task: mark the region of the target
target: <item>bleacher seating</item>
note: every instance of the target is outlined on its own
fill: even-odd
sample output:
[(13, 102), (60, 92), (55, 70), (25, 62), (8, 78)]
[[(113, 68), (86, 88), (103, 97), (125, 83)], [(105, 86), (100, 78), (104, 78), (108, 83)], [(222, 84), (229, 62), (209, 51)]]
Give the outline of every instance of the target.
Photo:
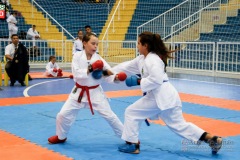
[[(37, 42), (36, 46), (37, 45), (41, 54), (39, 56), (35, 57), (30, 57), (29, 59), (30, 61), (39, 62), (48, 61), (49, 56), (51, 55), (55, 55), (58, 62), (64, 59), (60, 56), (57, 56), (56, 53), (55, 49), (50, 47), (49, 46), (46, 41), (40, 41), (42, 42)], [(17, 18), (18, 24), (17, 23), (18, 29), (18, 33), (20, 40), (21, 41), (25, 39), (21, 39), (20, 33), (23, 32), (27, 32), (31, 25), (26, 23), (25, 20), (20, 11), (17, 10), (18, 12)], [(1, 20), (0, 23), (1, 27), (0, 28), (0, 38), (8, 39), (8, 25), (6, 21), (7, 20)], [(0, 61), (3, 61), (5, 50), (6, 45), (8, 44), (7, 41), (1, 41), (0, 46)], [(32, 48), (32, 43), (27, 42), (27, 43), (23, 41), (23, 43), (26, 47), (28, 49)], [(9, 10), (11, 13), (13, 10), (13, 9), (10, 3)]]
[[(85, 24), (86, 25), (90, 25), (95, 33), (99, 34), (101, 31), (107, 19), (108, 15), (108, 5), (105, 3), (101, 3), (97, 4), (93, 3), (77, 3), (73, 0), (72, 0), (61, 2), (61, 5), (59, 5), (59, 0), (36, 0), (37, 3), (45, 10), (66, 29), (74, 36), (76, 36), (78, 30), (80, 29), (84, 29)], [(109, 4), (110, 10), (115, 2), (115, 0), (111, 0), (110, 2), (109, 0)], [(54, 24), (57, 24), (53, 21), (50, 21)], [(72, 38), (67, 35), (68, 39)], [(37, 6), (34, 7), (36, 7), (41, 11)], [(58, 25), (59, 29), (60, 31), (60, 27)], [(53, 8), (54, 5), (54, 10)], [(70, 18), (73, 17), (75, 18)]]
[[(78, 29), (82, 28), (88, 24), (92, 26), (94, 32), (100, 33), (107, 19), (108, 14), (107, 9), (107, 5), (103, 3), (98, 5), (96, 10), (96, 3), (76, 3), (74, 0), (62, 2), (65, 5), (59, 5), (59, 0), (50, 0), (52, 1), (44, 0), (35, 0), (40, 5), (52, 16), (64, 27), (73, 35), (75, 36)], [(128, 28), (128, 32), (125, 37), (125, 40), (135, 40), (137, 35), (136, 34), (137, 25), (138, 26), (159, 15), (179, 4), (185, 0), (163, 0), (159, 1), (153, 0), (139, 0), (135, 12)], [(231, 38), (232, 34), (236, 34), (236, 37), (240, 37), (239, 32), (240, 21), (240, 16), (236, 17), (229, 17), (225, 25), (215, 25), (213, 33), (202, 33), (200, 37), (200, 41), (227, 41)], [(20, 13), (18, 17), (19, 23), (19, 32), (24, 31), (26, 32), (30, 26), (26, 24), (23, 18)], [(7, 25), (6, 21), (0, 21), (1, 28), (0, 33), (0, 37), (8, 38), (8, 32)], [(166, 24), (170, 26), (176, 23), (177, 19), (170, 20)], [(68, 18), (74, 16), (79, 17), (79, 21), (76, 22), (74, 19)], [(232, 33), (224, 33), (221, 31), (228, 29), (234, 33)], [(111, 8), (116, 0), (110, 0), (110, 6)], [(220, 34), (223, 38), (218, 38)], [(12, 9), (10, 4), (10, 6), (10, 12)], [(70, 39), (69, 35), (65, 35)], [(56, 23), (52, 21), (53, 25)], [(143, 11), (145, 11), (143, 15)], [(179, 15), (175, 17), (179, 17)], [(226, 3), (225, 1), (222, 2)], [(71, 12), (68, 11), (71, 10)]]
[[(18, 28), (18, 33), (19, 35), (21, 31), (27, 32), (27, 31), (31, 26), (32, 25), (27, 25), (25, 21), (20, 12), (18, 12), (18, 14), (16, 18), (18, 22), (17, 24)], [(8, 38), (8, 33), (9, 35), (8, 29), (8, 25), (6, 21), (7, 20), (0, 20), (0, 38)], [(11, 13), (13, 10), (11, 6), (11, 3), (9, 6), (9, 12)]]
[[(193, 68), (200, 69), (213, 69), (213, 67), (218, 70), (223, 70), (231, 72), (240, 72), (240, 66), (236, 63), (227, 63), (228, 61), (233, 62), (238, 60), (239, 55), (238, 51), (240, 47), (240, 44), (233, 44), (214, 46), (217, 48), (212, 49), (213, 45), (207, 45), (201, 48), (196, 48), (198, 47), (193, 44), (188, 44), (184, 50), (186, 54), (182, 55), (176, 53), (177, 57), (175, 59), (177, 63), (175, 63), (176, 68), (177, 67), (184, 68), (184, 66), (189, 66)], [(239, 42), (240, 40), (240, 10), (238, 10), (238, 12), (237, 16), (233, 17), (227, 17), (226, 23), (224, 24), (218, 24), (214, 25), (213, 30), (212, 32), (208, 33), (200, 33), (200, 37), (198, 41), (203, 42)], [(203, 60), (208, 61), (212, 61), (213, 56), (212, 58), (213, 50), (218, 48), (218, 63), (213, 66), (208, 62), (200, 63)], [(196, 56), (194, 55), (199, 55), (199, 59), (194, 62), (189, 62), (189, 57), (191, 60), (191, 56)], [(226, 1), (222, 2), (226, 4)]]
[(0, 20), (0, 27), (1, 25), (0, 30), (0, 38), (8, 38), (8, 25), (6, 21), (7, 20)]
[[(238, 51), (240, 47), (240, 44), (236, 43), (237, 44), (224, 44), (213, 47), (215, 46), (211, 44), (202, 44), (204, 43), (198, 44), (196, 43), (192, 44), (190, 43), (185, 46), (182, 50), (178, 51), (174, 54), (175, 67), (184, 68), (188, 67), (189, 68), (193, 69), (206, 70), (213, 70), (213, 67), (218, 70), (220, 71), (222, 70), (232, 72), (240, 72), (240, 66), (239, 61), (240, 61), (239, 57), (239, 53)], [(217, 59), (218, 63), (217, 62), (214, 66), (212, 64), (213, 58), (216, 62), (216, 57), (217, 55)], [(214, 50), (215, 52), (218, 46), (218, 54), (214, 56)], [(175, 44), (176, 47), (182, 48), (180, 44)], [(235, 62), (233, 63), (228, 63), (230, 62)]]
[[(128, 32), (125, 37), (125, 40), (136, 40), (137, 34), (137, 27), (150, 20), (158, 16), (168, 10), (176, 6), (185, 0), (163, 0), (159, 1), (153, 0), (139, 0), (134, 14), (130, 23), (130, 25), (128, 28)], [(174, 18), (173, 21), (168, 23), (169, 25), (174, 24)], [(143, 13), (144, 11), (144, 15)]]
[(225, 24), (222, 24), (214, 25), (214, 28), (212, 32), (210, 33), (201, 33), (200, 36), (200, 41), (212, 41), (216, 42), (221, 41), (230, 41), (235, 42), (233, 41), (239, 42), (240, 40), (240, 10), (238, 10), (238, 15), (235, 17), (227, 17), (227, 20)]

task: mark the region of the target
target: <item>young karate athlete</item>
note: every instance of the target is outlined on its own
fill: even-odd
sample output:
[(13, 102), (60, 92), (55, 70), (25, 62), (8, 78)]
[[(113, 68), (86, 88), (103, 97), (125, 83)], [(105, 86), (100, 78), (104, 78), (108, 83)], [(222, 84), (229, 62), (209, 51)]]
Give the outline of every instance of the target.
[(122, 138), (126, 143), (118, 147), (119, 151), (127, 153), (132, 153), (137, 154), (140, 152), (139, 135), (139, 130), (141, 122), (148, 118), (155, 117), (160, 117), (170, 129), (178, 135), (182, 137), (195, 142), (202, 141), (209, 143), (213, 154), (216, 154), (222, 145), (222, 138), (208, 133), (194, 124), (185, 121), (182, 112), (182, 104), (178, 93), (171, 83), (169, 81), (166, 72), (167, 58), (171, 58), (170, 53), (165, 46), (159, 34), (154, 34), (150, 32), (144, 32), (139, 35), (137, 47), (140, 54), (139, 56), (132, 60), (113, 67), (113, 71), (118, 72), (123, 72), (134, 75), (141, 74), (141, 78), (134, 76), (129, 76), (126, 80), (126, 85), (131, 86), (140, 85), (142, 92), (147, 94), (128, 107), (125, 112), (124, 128), (123, 131)]
[[(71, 126), (75, 120), (79, 110), (85, 108), (90, 108), (90, 110), (94, 115), (94, 110), (98, 112), (110, 125), (117, 136), (121, 138), (123, 128), (123, 124), (112, 110), (101, 86), (100, 85), (104, 78), (112, 74), (110, 65), (98, 54), (96, 53), (98, 45), (98, 38), (93, 33), (87, 33), (83, 38), (83, 42), (84, 50), (82, 51), (75, 52), (73, 56), (72, 65), (73, 80), (75, 81), (75, 85), (72, 90), (67, 100), (60, 111), (57, 115), (56, 122), (56, 134), (48, 139), (49, 143), (53, 144), (62, 143), (66, 141), (68, 132), (69, 132)], [(114, 75), (111, 81), (124, 81), (127, 77), (125, 73), (121, 72)]]
[(62, 71), (62, 70), (56, 62), (56, 57), (54, 56), (50, 56), (49, 59), (49, 61), (47, 65), (46, 66), (46, 70), (44, 74), (48, 77), (61, 77), (63, 76)]
[(82, 39), (83, 37), (83, 31), (82, 30), (78, 30), (78, 36), (76, 40), (74, 42), (72, 50), (72, 55), (74, 55), (74, 53), (78, 51), (82, 51), (83, 49)]

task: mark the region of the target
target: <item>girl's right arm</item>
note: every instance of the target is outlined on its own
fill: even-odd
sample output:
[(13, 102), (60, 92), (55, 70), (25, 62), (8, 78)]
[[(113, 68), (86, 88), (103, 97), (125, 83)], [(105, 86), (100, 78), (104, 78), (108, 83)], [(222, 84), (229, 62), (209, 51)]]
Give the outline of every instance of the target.
[(117, 65), (112, 68), (111, 69), (111, 73), (112, 71), (113, 75), (106, 78), (106, 81), (110, 83), (115, 82), (116, 78), (116, 74), (123, 72), (128, 76), (139, 74), (138, 64), (139, 58), (139, 56), (134, 59), (133, 60), (124, 62)]
[(124, 72), (128, 75), (131, 75), (140, 74), (138, 67), (139, 56), (134, 59), (133, 60), (124, 62), (117, 65), (112, 68), (112, 71), (116, 73), (123, 72)]
[(72, 72), (75, 79), (83, 79), (88, 78), (88, 72), (89, 74), (88, 67), (88, 66), (80, 63), (83, 63), (83, 61), (81, 61), (81, 57), (80, 54), (74, 54), (72, 62)]

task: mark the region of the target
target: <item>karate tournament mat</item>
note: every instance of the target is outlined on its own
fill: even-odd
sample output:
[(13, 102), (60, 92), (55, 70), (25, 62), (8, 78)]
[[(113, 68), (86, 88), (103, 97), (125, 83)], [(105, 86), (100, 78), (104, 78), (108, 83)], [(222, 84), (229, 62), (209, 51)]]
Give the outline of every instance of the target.
[[(198, 160), (227, 159), (231, 160), (240, 158), (240, 84), (239, 80), (224, 80), (224, 83), (215, 80), (209, 81), (199, 79), (197, 80), (190, 80), (179, 78), (170, 78), (170, 82), (175, 86), (179, 93), (183, 104), (183, 114), (186, 121), (191, 122), (211, 133), (223, 137), (223, 144), (222, 148), (217, 155), (212, 155), (209, 145), (203, 143), (198, 145), (179, 136), (174, 133), (160, 120), (151, 122), (149, 127), (143, 122), (140, 129), (140, 134), (139, 138), (141, 142), (140, 154), (128, 154), (117, 151), (117, 146), (124, 143), (124, 141), (115, 136), (112, 130), (105, 120), (96, 113), (92, 116), (89, 109), (84, 109), (80, 110), (76, 120), (70, 130), (67, 141), (62, 144), (49, 144), (47, 140), (50, 136), (55, 135), (56, 125), (56, 115), (60, 110), (68, 96), (74, 84), (73, 80), (68, 78), (59, 78), (49, 79), (40, 77), (29, 81), (29, 86), (22, 87), (17, 82), (14, 87), (1, 87), (0, 96), (0, 160), (66, 160), (70, 159), (81, 160), (157, 160), (161, 159), (166, 160), (172, 159), (181, 160)], [(118, 84), (110, 84), (104, 82), (102, 86), (108, 98), (113, 111), (114, 111), (123, 123), (124, 119), (124, 112), (127, 107), (141, 97), (142, 93), (139, 86), (133, 87), (127, 87), (124, 83)]]

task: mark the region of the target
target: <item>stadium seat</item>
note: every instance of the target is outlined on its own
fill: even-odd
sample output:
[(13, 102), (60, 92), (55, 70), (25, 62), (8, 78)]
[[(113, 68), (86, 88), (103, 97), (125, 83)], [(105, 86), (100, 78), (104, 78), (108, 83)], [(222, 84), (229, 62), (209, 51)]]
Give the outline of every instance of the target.
[[(158, 16), (168, 10), (176, 6), (184, 1), (185, 0), (163, 0), (159, 1), (145, 0), (139, 0), (135, 11), (129, 27), (128, 26), (128, 31), (126, 35), (125, 36), (125, 40), (136, 40), (137, 32), (136, 28), (146, 22)], [(171, 25), (176, 23), (172, 22), (176, 19), (167, 23), (167, 25), (171, 26)], [(177, 15), (176, 17), (180, 18), (181, 15)], [(155, 3), (154, 4), (154, 5), (151, 4)], [(143, 11), (145, 10), (145, 12)], [(144, 15), (143, 13), (144, 12)]]
[(211, 41), (215, 42), (224, 41), (239, 42), (240, 38), (240, 10), (238, 10), (238, 12), (237, 16), (233, 17), (227, 17), (226, 23), (224, 24), (218, 24), (214, 25), (213, 31), (209, 33), (202, 33), (201, 32), (199, 41)]
[[(37, 3), (45, 10), (66, 29), (70, 34), (75, 36), (76, 35), (78, 30), (80, 29), (84, 29), (83, 27), (86, 25), (91, 25), (91, 28), (92, 26), (94, 32), (98, 34), (102, 32), (101, 31), (108, 17), (108, 5), (99, 4), (93, 3), (77, 3), (73, 1), (69, 1), (60, 3), (59, 2), (58, 0), (36, 0)], [(110, 1), (109, 7), (110, 11), (115, 1)], [(71, 8), (71, 12), (66, 12), (66, 8)], [(51, 21), (54, 25), (56, 23), (51, 20)], [(67, 34), (64, 35), (71, 39)], [(96, 16), (91, 16), (93, 15), (98, 15)], [(63, 3), (64, 5), (61, 4)], [(53, 8), (54, 5), (54, 10)], [(71, 17), (73, 18), (68, 18)], [(78, 21), (75, 20), (77, 19)]]

